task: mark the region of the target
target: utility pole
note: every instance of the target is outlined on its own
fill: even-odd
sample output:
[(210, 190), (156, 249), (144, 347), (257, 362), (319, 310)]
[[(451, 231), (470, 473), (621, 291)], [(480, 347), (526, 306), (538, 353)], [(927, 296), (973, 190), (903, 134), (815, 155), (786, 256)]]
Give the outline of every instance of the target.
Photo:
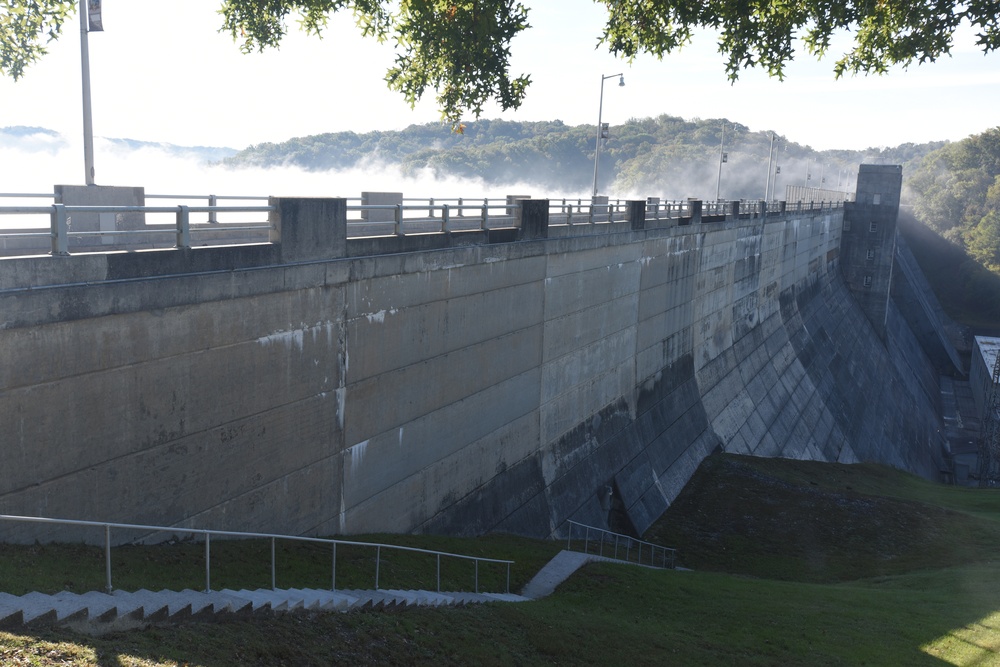
[(81, 41), (82, 90), (85, 175), (85, 185), (95, 185), (95, 179), (91, 100), (89, 64), (89, 43), (88, 39), (89, 27), (88, 0), (80, 0), (79, 6)]
[(616, 76), (620, 77), (619, 86), (622, 87), (625, 85), (622, 73), (608, 75), (602, 75), (600, 92), (599, 111), (599, 118), (597, 126), (597, 130), (595, 150), (595, 163), (592, 196), (596, 198), (598, 191), (598, 176), (599, 158), (602, 138), (607, 138), (607, 132), (602, 123), (603, 99), (603, 90), (605, 80)]
[(725, 140), (725, 120), (722, 123), (722, 134), (720, 148), (720, 155), (719, 170), (717, 186), (717, 192), (716, 201), (720, 201), (721, 184), (722, 164), (727, 161), (727, 155), (724, 150)]
[(766, 203), (769, 199), (769, 196), (771, 188), (772, 164), (774, 141), (774, 133), (772, 130), (770, 139), (769, 154), (767, 181), (765, 191), (765, 195), (764, 199)]

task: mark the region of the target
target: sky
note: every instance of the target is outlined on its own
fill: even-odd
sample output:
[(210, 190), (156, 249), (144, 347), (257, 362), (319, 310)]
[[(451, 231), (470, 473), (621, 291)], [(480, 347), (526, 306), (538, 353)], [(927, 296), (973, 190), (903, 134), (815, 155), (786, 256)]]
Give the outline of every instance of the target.
[[(951, 57), (933, 64), (893, 70), (888, 76), (833, 78), (833, 56), (821, 63), (801, 52), (781, 82), (759, 71), (745, 71), (734, 85), (729, 82), (712, 33), (702, 33), (684, 50), (661, 61), (644, 55), (629, 63), (613, 57), (596, 44), (604, 21), (600, 4), (560, 1), (536, 2), (528, 15), (532, 27), (512, 42), (512, 73), (532, 76), (527, 98), (517, 112), (487, 108), (482, 117), (529, 121), (559, 119), (570, 125), (596, 124), (602, 75), (624, 74), (624, 88), (611, 78), (603, 86), (603, 121), (611, 123), (665, 114), (687, 118), (726, 118), (758, 131), (774, 131), (792, 141), (819, 149), (855, 149), (942, 140), (956, 141), (1000, 124), (994, 110), (1000, 108), (1000, 54), (984, 55), (975, 48), (971, 32), (960, 37)], [(218, 2), (211, 0), (175, 0), (171, 2), (104, 0), (104, 32), (88, 35), (98, 183), (136, 176), (136, 166), (101, 143), (102, 136), (186, 145), (237, 147), (327, 132), (401, 129), (415, 123), (441, 121), (432, 94), (411, 110), (400, 94), (387, 90), (383, 77), (393, 58), (393, 46), (362, 38), (349, 14), (334, 16), (323, 39), (303, 35), (294, 24), (280, 49), (243, 55), (230, 36), (219, 32)], [(41, 62), (30, 67), (19, 82), (0, 75), (0, 126), (40, 126), (61, 133), (71, 150), (51, 150), (38, 187), (47, 190), (53, 178), (83, 181), (79, 21), (74, 19)], [(37, 176), (6, 160), (0, 171), (0, 193)]]

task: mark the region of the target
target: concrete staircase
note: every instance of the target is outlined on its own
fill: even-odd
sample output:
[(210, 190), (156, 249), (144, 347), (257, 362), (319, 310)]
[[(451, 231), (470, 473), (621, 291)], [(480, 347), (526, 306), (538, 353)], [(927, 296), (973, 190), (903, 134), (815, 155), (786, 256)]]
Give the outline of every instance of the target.
[(525, 587), (522, 595), (503, 593), (435, 592), (419, 590), (356, 590), (282, 589), (230, 590), (204, 592), (192, 590), (174, 591), (169, 590), (151, 591), (143, 589), (133, 592), (116, 590), (109, 594), (95, 591), (80, 594), (64, 591), (51, 595), (34, 592), (19, 596), (0, 593), (0, 629), (61, 625), (82, 629), (119, 630), (155, 622), (218, 618), (226, 616), (311, 611), (347, 611), (365, 609), (391, 609), (416, 606), (456, 606), (489, 602), (523, 602), (547, 596), (563, 581), (584, 564), (593, 561), (613, 562), (630, 565), (634, 563), (577, 552), (562, 551), (540, 570)]
[(61, 592), (51, 595), (32, 592), (21, 596), (0, 593), (0, 628), (99, 625), (114, 629), (153, 622), (216, 618), (228, 615), (242, 615), (305, 611), (348, 611), (358, 609), (386, 609), (413, 606), (451, 606), (490, 602), (518, 602), (530, 599), (519, 595), (496, 593), (436, 592), (413, 590), (346, 590), (288, 589), (226, 590), (207, 592), (190, 590), (176, 591), (151, 591), (142, 589), (134, 592), (117, 590), (109, 594), (94, 591), (81, 594)]

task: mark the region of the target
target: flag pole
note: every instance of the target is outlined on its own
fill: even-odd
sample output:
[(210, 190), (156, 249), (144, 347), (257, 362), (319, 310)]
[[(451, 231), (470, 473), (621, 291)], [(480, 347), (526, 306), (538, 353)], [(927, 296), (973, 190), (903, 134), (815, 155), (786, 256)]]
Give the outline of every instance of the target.
[(84, 142), (85, 178), (86, 185), (95, 185), (95, 180), (91, 102), (89, 63), (89, 51), (88, 34), (89, 30), (87, 0), (80, 0), (81, 59), (82, 77), (83, 124)]

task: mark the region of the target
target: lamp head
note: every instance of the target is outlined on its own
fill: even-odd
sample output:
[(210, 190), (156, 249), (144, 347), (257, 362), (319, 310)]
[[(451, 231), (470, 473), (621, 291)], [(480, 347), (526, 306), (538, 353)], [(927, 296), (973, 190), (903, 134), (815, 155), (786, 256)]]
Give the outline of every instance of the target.
[(623, 75), (620, 75), (619, 87), (623, 87), (625, 84), (624, 80)]

